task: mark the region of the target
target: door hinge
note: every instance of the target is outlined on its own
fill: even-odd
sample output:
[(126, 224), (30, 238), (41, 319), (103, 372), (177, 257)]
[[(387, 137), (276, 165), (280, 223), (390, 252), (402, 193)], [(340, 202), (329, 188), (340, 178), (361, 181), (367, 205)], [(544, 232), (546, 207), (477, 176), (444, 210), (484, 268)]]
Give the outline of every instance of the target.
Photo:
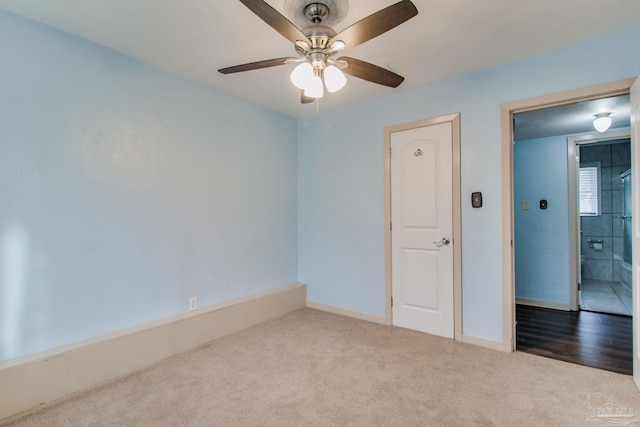
[(392, 231), (392, 223), (390, 223), (390, 231)]
[(393, 297), (391, 297), (391, 305), (393, 308)]

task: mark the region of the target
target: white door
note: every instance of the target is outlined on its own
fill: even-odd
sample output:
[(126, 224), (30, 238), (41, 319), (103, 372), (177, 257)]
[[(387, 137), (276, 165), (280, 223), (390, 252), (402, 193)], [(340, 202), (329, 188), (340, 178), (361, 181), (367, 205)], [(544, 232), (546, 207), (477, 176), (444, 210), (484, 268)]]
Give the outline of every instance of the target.
[(632, 87), (630, 96), (632, 164), (631, 168), (634, 172), (632, 176), (632, 230), (633, 234), (632, 245), (632, 259), (633, 263), (632, 278), (633, 317), (633, 379), (639, 389), (640, 387), (640, 353), (639, 349), (640, 343), (640, 296), (638, 293), (640, 288), (640, 186), (638, 178), (640, 174), (634, 171), (640, 171), (640, 78), (635, 81)]
[(437, 335), (454, 338), (453, 236), (452, 153), (452, 122), (447, 122), (395, 132), (390, 135), (391, 155), (391, 215), (392, 313), (394, 325)]

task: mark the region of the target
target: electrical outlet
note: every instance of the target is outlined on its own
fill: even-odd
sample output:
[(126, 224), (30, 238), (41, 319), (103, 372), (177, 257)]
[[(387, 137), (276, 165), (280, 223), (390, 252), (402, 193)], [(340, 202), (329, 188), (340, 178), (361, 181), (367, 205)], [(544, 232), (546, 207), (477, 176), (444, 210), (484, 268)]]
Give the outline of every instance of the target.
[(190, 297), (190, 311), (192, 311), (196, 310), (198, 306), (197, 302), (197, 298), (196, 297), (192, 297), (191, 299)]

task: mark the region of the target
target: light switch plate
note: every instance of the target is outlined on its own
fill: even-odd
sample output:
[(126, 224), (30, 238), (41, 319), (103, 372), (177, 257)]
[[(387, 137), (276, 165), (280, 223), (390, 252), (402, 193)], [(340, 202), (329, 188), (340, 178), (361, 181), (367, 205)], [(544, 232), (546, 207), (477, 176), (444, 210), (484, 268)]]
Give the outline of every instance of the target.
[(522, 202), (521, 200), (521, 210), (525, 211), (528, 210), (529, 210), (529, 202), (527, 200), (523, 200)]

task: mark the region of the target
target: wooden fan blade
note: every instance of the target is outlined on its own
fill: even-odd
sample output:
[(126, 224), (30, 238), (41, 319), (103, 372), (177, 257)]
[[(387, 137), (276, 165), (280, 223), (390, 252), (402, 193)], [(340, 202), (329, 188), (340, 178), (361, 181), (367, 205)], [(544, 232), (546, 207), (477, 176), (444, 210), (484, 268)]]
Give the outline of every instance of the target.
[(299, 40), (307, 41), (308, 40), (304, 33), (275, 9), (262, 0), (240, 0), (243, 4), (266, 23), (293, 43)]
[(301, 90), (301, 102), (302, 104), (306, 104), (311, 103), (315, 101), (315, 98), (310, 98), (312, 97), (305, 96), (304, 91), (305, 90)]
[(385, 69), (370, 63), (353, 58), (347, 57), (342, 57), (337, 59), (340, 61), (346, 61), (349, 65), (341, 71), (345, 73), (374, 83), (394, 88), (399, 86), (404, 81), (404, 77)]
[(287, 60), (295, 60), (296, 58), (285, 57), (283, 58), (279, 58), (260, 61), (239, 65), (234, 66), (220, 69), (218, 71), (223, 74), (228, 74), (247, 71), (277, 66), (285, 64)]
[(348, 48), (352, 48), (388, 31), (405, 22), (418, 14), (418, 10), (410, 0), (403, 0), (377, 12), (359, 21), (345, 29), (332, 38), (328, 45), (330, 46), (333, 41), (340, 40), (344, 42)]

